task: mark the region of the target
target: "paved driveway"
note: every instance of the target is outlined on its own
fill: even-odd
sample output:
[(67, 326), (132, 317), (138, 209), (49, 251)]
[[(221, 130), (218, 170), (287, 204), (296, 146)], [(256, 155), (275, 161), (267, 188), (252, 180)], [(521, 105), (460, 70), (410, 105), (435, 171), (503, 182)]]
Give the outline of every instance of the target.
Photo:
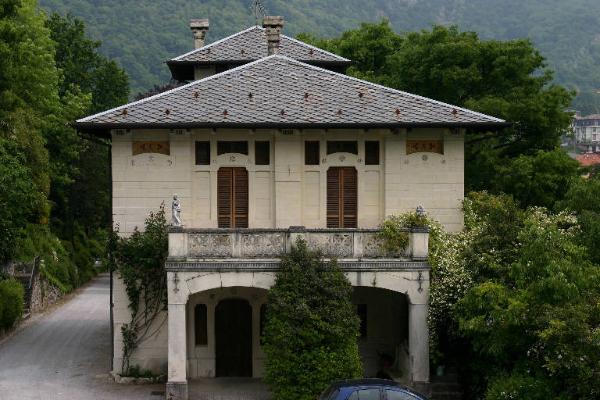
[(108, 275), (104, 274), (100, 276), (59, 307), (26, 323), (24, 328), (0, 344), (0, 400), (53, 400), (57, 399), (84, 400), (150, 399), (155, 400), (164, 398), (164, 385), (123, 385), (108, 381), (107, 373), (110, 368), (109, 284)]
[[(107, 378), (110, 367), (109, 281), (108, 274), (102, 274), (63, 304), (44, 314), (27, 321), (22, 329), (0, 344), (0, 400), (153, 400), (164, 399), (165, 388), (163, 384), (149, 385), (131, 385), (117, 384)], [(197, 379), (189, 384), (190, 400), (227, 400), (248, 399), (265, 400), (269, 398), (268, 390), (258, 379)]]

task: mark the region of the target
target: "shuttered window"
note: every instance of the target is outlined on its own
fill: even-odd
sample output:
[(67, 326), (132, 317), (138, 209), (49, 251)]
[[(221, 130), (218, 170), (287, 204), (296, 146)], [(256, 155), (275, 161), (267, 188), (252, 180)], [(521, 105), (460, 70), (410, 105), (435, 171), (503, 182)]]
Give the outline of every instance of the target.
[(353, 154), (358, 155), (358, 141), (327, 141), (327, 155), (335, 153), (344, 152)]
[(207, 308), (206, 304), (197, 304), (194, 309), (194, 315), (195, 337), (195, 344), (199, 346), (203, 346), (208, 344), (207, 329)]
[(365, 165), (380, 165), (380, 154), (379, 141), (365, 141)]
[(270, 165), (270, 143), (267, 141), (255, 141), (255, 165)]
[(305, 141), (305, 165), (319, 165), (320, 155), (320, 141)]
[(248, 141), (217, 141), (217, 155), (220, 155), (230, 153), (238, 153), (248, 155)]
[(351, 167), (332, 167), (327, 172), (327, 228), (357, 228), (357, 172), (355, 168)]
[(195, 144), (195, 165), (210, 165), (210, 141), (196, 141)]
[(248, 174), (246, 168), (234, 167), (230, 168), (221, 168), (218, 170), (217, 183), (217, 196), (218, 224), (219, 228), (248, 228)]

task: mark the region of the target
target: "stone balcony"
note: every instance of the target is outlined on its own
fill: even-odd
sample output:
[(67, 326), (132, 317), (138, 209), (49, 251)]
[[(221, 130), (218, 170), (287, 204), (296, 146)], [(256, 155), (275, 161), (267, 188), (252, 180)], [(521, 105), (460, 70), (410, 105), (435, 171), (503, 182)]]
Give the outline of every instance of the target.
[(379, 229), (307, 229), (303, 227), (292, 227), (288, 229), (201, 229), (172, 227), (169, 232), (169, 252), (166, 268), (172, 271), (209, 270), (276, 270), (282, 254), (290, 252), (293, 245), (299, 237), (304, 239), (310, 249), (320, 251), (326, 258), (335, 258), (344, 270), (379, 270), (416, 269), (427, 268), (428, 244), (428, 230), (421, 228), (405, 228), (409, 238), (407, 248), (398, 255), (387, 255), (382, 248), (382, 241), (378, 236)]

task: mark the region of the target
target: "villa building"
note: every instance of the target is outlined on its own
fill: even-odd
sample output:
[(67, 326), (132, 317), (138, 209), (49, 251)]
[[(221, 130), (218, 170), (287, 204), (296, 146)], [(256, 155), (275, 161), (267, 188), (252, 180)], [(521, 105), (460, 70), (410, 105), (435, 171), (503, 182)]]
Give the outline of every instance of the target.
[(576, 115), (572, 123), (572, 128), (575, 134), (576, 143), (580, 150), (586, 151), (592, 153), (596, 153), (600, 152), (600, 114), (593, 114), (585, 116)]
[[(176, 80), (189, 82), (175, 89), (79, 120), (78, 130), (112, 140), (113, 214), (123, 236), (143, 227), (145, 218), (163, 202), (170, 206), (175, 193), (180, 205), (182, 226), (172, 226), (169, 235), (169, 255), (165, 268), (168, 285), (168, 312), (156, 323), (155, 334), (138, 347), (131, 363), (157, 371), (168, 369), (167, 398), (187, 399), (187, 381), (199, 377), (241, 376), (263, 377), (265, 359), (260, 339), (267, 293), (273, 284), (280, 255), (288, 251), (298, 236), (330, 257), (336, 257), (354, 288), (353, 298), (361, 321), (360, 349), (366, 376), (375, 375), (379, 353), (393, 354), (400, 379), (417, 386), (429, 381), (429, 358), (427, 316), (430, 267), (427, 263), (427, 231), (415, 229), (409, 231), (410, 242), (404, 256), (391, 258), (382, 253), (376, 234), (379, 225), (387, 216), (423, 208), (452, 232), (463, 228), (461, 205), (464, 195), (464, 140), (466, 131), (496, 130), (505, 125), (504, 120), (354, 78), (343, 74), (351, 61), (281, 34), (283, 18), (266, 16), (263, 27), (253, 27), (205, 46), (208, 20), (192, 20), (196, 49), (166, 62)], [(122, 282), (114, 278), (114, 368), (119, 373), (122, 350), (121, 326), (129, 322), (128, 302)]]

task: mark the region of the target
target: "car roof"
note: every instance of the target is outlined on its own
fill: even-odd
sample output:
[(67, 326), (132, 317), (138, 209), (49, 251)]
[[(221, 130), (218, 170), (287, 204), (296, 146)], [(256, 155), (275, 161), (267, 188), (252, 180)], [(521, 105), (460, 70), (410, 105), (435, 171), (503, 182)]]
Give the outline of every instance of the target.
[(373, 387), (393, 387), (398, 388), (404, 390), (421, 398), (424, 398), (423, 395), (413, 390), (412, 389), (392, 380), (381, 379), (377, 378), (362, 378), (360, 379), (354, 379), (337, 381), (331, 384), (331, 387), (338, 389), (372, 386)]
[(382, 379), (374, 378), (364, 378), (360, 379), (356, 379), (344, 380), (338, 381), (333, 383), (332, 386), (339, 387), (365, 386), (373, 385), (380, 386), (389, 386), (400, 387), (404, 388), (405, 387), (396, 382), (391, 380)]

